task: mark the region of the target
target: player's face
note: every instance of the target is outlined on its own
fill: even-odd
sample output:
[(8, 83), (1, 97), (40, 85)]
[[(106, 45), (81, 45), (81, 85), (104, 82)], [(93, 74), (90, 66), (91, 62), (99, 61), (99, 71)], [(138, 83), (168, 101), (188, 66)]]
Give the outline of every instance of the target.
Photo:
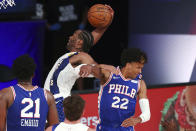
[(71, 47), (71, 49), (76, 46), (77, 42), (80, 40), (78, 36), (81, 32), (81, 30), (76, 30), (73, 35), (69, 37), (69, 41), (68, 41), (67, 46), (70, 50)]
[(141, 73), (144, 66), (144, 64), (139, 62), (130, 62), (132, 63), (127, 63), (126, 67), (127, 73), (127, 77), (133, 79), (134, 79), (138, 76), (137, 75)]

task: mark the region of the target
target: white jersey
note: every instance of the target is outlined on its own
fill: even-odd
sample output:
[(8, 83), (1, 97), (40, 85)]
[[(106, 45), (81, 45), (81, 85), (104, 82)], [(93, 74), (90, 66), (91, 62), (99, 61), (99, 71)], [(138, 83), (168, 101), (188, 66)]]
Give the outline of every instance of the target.
[(73, 124), (69, 124), (62, 122), (53, 130), (56, 131), (87, 131), (89, 127), (81, 123)]
[(77, 52), (70, 52), (65, 54), (58, 59), (52, 68), (47, 77), (44, 86), (44, 88), (48, 90), (53, 94), (55, 99), (61, 97), (65, 98), (70, 95), (71, 91), (72, 88), (76, 80), (80, 77), (79, 74), (79, 69), (81, 66), (76, 67), (74, 68), (69, 62), (69, 58), (74, 55), (76, 55), (79, 53)]

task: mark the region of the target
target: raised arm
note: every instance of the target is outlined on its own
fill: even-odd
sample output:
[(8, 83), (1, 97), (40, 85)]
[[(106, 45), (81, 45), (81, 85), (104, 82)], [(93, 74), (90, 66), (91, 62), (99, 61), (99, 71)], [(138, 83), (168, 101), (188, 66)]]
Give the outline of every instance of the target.
[(108, 5), (104, 5), (108, 7), (110, 12), (112, 16), (112, 18), (111, 22), (107, 27), (101, 28), (97, 28), (91, 32), (94, 38), (94, 45), (97, 43), (107, 29), (110, 25), (112, 22), (114, 15), (114, 10)]
[(48, 125), (50, 126), (56, 124), (60, 123), (59, 122), (57, 110), (54, 98), (52, 94), (48, 91), (46, 89), (47, 95), (47, 100), (49, 108), (48, 113), (47, 119), (48, 121)]

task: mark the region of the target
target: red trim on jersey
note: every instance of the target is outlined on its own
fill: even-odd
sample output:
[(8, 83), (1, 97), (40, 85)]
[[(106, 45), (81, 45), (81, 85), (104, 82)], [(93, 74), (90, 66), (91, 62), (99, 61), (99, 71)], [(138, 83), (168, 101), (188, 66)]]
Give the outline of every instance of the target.
[[(113, 74), (112, 72), (111, 72), (109, 77), (106, 83), (102, 85), (101, 85), (100, 89), (101, 88), (99, 92), (98, 101), (98, 112), (100, 115), (100, 111), (99, 108), (100, 110), (99, 106), (100, 108), (100, 103), (103, 90), (104, 87), (111, 81)], [(100, 122), (100, 117), (99, 119), (99, 124)]]
[(18, 84), (19, 87), (26, 91), (33, 91), (37, 89), (38, 87), (39, 86), (35, 86), (30, 90), (28, 90), (22, 86), (23, 85)]
[(15, 101), (16, 94), (14, 89), (12, 85), (11, 88), (13, 95)]
[(43, 89), (45, 98), (47, 102), (47, 94), (46, 89)]
[(111, 72), (109, 77), (105, 84), (104, 84), (100, 86), (104, 87), (111, 81), (113, 74), (112, 72)]
[(127, 79), (123, 76), (121, 71), (119, 67), (117, 67), (117, 69), (119, 73), (119, 74), (123, 80), (128, 81), (133, 79)]

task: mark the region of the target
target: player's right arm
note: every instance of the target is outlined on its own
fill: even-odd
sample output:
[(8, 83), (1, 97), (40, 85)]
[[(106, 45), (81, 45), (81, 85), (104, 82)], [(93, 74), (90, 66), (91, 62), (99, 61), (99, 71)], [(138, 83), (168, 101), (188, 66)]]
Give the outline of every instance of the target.
[(13, 103), (14, 99), (12, 94), (13, 94), (10, 87), (8, 88), (2, 89), (0, 92), (0, 112), (1, 110), (0, 117), (0, 131), (5, 131), (6, 129), (6, 122), (7, 110), (11, 105)]
[(80, 52), (76, 55), (72, 56), (69, 60), (69, 61), (72, 65), (74, 67), (79, 65), (80, 64), (96, 64), (96, 63), (90, 55), (84, 52)]
[(47, 100), (49, 108), (48, 113), (47, 119), (48, 121), (49, 126), (56, 124), (60, 123), (59, 122), (57, 110), (54, 98), (52, 94), (48, 91), (46, 89), (47, 95)]
[[(101, 65), (97, 64), (91, 65), (93, 64), (87, 64), (89, 65), (84, 65), (80, 68), (80, 72), (79, 73), (81, 77), (86, 77), (90, 74), (91, 74), (100, 80), (101, 85), (105, 84), (109, 78), (109, 77), (111, 73), (111, 71), (102, 67)], [(87, 68), (89, 72), (85, 72), (87, 71)]]
[(110, 12), (112, 16), (112, 18), (111, 23), (107, 26), (103, 28), (97, 28), (91, 32), (94, 38), (94, 44), (93, 42), (94, 46), (99, 40), (107, 29), (110, 25), (112, 22), (114, 15), (114, 10), (108, 5), (104, 5), (108, 7)]

